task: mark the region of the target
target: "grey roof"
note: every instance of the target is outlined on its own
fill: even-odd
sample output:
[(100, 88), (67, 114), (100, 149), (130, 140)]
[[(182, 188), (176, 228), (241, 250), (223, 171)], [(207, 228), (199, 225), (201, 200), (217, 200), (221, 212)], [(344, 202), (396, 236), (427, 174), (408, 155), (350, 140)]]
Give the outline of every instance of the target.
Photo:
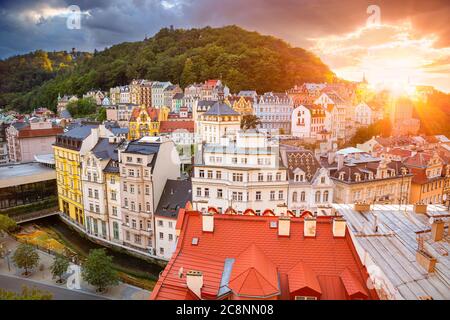
[(199, 107), (203, 107), (205, 106), (210, 107), (214, 105), (217, 101), (215, 100), (199, 100), (197, 106)]
[(69, 111), (65, 109), (60, 112), (60, 117), (66, 119), (72, 118), (72, 117)]
[(176, 93), (173, 97), (172, 99), (175, 100), (179, 100), (184, 98), (184, 93)]
[(159, 150), (160, 145), (159, 143), (143, 142), (138, 141), (140, 140), (136, 140), (130, 142), (124, 152), (131, 153), (143, 154), (144, 155), (157, 154)]
[(110, 143), (108, 138), (99, 138), (98, 142), (97, 143), (91, 151), (94, 153), (96, 157), (103, 159), (110, 159), (117, 160), (118, 158), (117, 151), (116, 151), (119, 144), (117, 143)]
[(184, 208), (187, 202), (192, 200), (192, 186), (191, 181), (185, 180), (167, 180), (156, 211), (155, 214), (157, 216), (161, 216), (171, 218), (177, 218), (179, 211), (179, 209)]
[(98, 127), (98, 124), (78, 124), (74, 126), (70, 129), (70, 130), (62, 134), (61, 135), (61, 136), (78, 139), (84, 139), (90, 135), (91, 134), (91, 130)]
[(30, 124), (26, 123), (28, 122), (15, 122), (11, 124), (13, 127), (19, 131)]
[(216, 102), (204, 115), (229, 115), (239, 115), (239, 113), (234, 110), (226, 104), (222, 102)]

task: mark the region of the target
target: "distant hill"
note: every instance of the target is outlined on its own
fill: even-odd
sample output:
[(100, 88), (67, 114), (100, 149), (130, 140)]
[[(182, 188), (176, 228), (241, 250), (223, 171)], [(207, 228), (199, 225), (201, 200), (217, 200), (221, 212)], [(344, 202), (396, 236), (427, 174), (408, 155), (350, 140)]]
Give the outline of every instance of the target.
[[(64, 51), (46, 52), (38, 49), (37, 51), (23, 55), (14, 56), (4, 60), (0, 60), (0, 107), (6, 105), (10, 105), (13, 100), (20, 98), (31, 90), (54, 78), (59, 74), (67, 73), (73, 70), (75, 66), (90, 58), (93, 54), (81, 52), (68, 52)], [(22, 110), (26, 106), (21, 106)]]
[[(31, 60), (32, 69), (24, 68), (16, 70), (14, 66), (25, 56), (20, 56), (4, 61), (7, 65), (1, 67), (7, 76), (0, 90), (0, 104), (23, 112), (39, 106), (55, 107), (58, 93), (75, 94), (80, 95), (93, 88), (107, 90), (113, 86), (127, 84), (133, 79), (140, 78), (178, 83), (184, 86), (191, 83), (213, 78), (220, 78), (235, 92), (244, 89), (256, 90), (261, 93), (268, 91), (283, 91), (301, 82), (332, 82), (336, 76), (317, 56), (303, 49), (293, 47), (281, 40), (271, 36), (263, 36), (256, 32), (250, 32), (236, 26), (227, 26), (222, 28), (182, 29), (161, 29), (154, 37), (137, 42), (128, 42), (115, 45), (103, 51), (97, 52), (68, 68), (61, 65), (47, 52), (48, 59), (45, 58), (45, 52), (39, 50), (37, 61)], [(11, 92), (23, 92), (32, 90), (26, 94), (11, 97)], [(13, 78), (18, 82), (16, 85), (8, 84)]]

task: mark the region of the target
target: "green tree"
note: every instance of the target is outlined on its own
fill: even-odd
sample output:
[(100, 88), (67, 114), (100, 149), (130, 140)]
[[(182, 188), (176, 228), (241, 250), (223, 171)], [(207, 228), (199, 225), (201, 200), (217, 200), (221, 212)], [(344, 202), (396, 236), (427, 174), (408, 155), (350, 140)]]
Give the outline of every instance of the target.
[(17, 225), (15, 221), (6, 215), (2, 214), (0, 214), (0, 233), (3, 232), (9, 232), (14, 231), (17, 227)]
[(193, 68), (193, 62), (191, 58), (187, 58), (184, 65), (183, 71), (181, 75), (180, 82), (181, 86), (185, 87), (190, 84), (194, 83), (196, 80), (196, 75)]
[(107, 119), (106, 112), (106, 108), (102, 107), (101, 107), (98, 112), (96, 118), (97, 121), (102, 122), (106, 120)]
[(253, 115), (244, 115), (241, 120), (240, 128), (244, 130), (253, 129), (257, 128), (261, 123), (260, 119), (257, 116)]
[(84, 117), (91, 116), (96, 113), (97, 107), (95, 100), (91, 97), (87, 97), (89, 98), (83, 98), (76, 101), (69, 102), (67, 105), (67, 110), (69, 111), (73, 118), (80, 118)]
[(62, 255), (57, 255), (59, 256), (56, 256), (51, 267), (51, 273), (52, 271), (53, 278), (58, 278), (57, 283), (62, 283), (63, 281), (62, 276), (67, 270), (69, 266), (69, 261), (66, 257)]
[(34, 287), (31, 289), (25, 286), (22, 286), (22, 290), (20, 294), (19, 294), (15, 292), (5, 290), (0, 288), (0, 300), (50, 300), (54, 297), (53, 296), (50, 292), (46, 291), (42, 291)]
[(33, 268), (37, 266), (39, 261), (39, 256), (35, 248), (31, 245), (22, 243), (18, 247), (15, 252), (12, 258), (17, 267), (26, 269), (25, 270), (25, 275), (29, 274), (28, 270)]
[(90, 251), (90, 252), (85, 263), (83, 264), (82, 269), (82, 273), (83, 279), (92, 285), (96, 287), (98, 292), (102, 292), (109, 286), (118, 285), (118, 277), (117, 273), (113, 268), (112, 257), (106, 255), (106, 251), (103, 249), (94, 249)]

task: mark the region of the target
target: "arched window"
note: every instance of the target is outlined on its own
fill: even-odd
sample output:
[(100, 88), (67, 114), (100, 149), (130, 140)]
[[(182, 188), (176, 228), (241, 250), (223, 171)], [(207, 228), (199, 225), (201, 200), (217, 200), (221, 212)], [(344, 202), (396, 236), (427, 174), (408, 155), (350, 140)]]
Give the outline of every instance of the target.
[(306, 194), (305, 191), (302, 191), (301, 194), (301, 198), (300, 196), (301, 202), (304, 202), (306, 198)]
[(293, 192), (292, 199), (293, 202), (297, 202), (297, 192)]
[(321, 192), (319, 191), (318, 190), (315, 194), (315, 202), (318, 203), (320, 202)]
[(329, 191), (324, 191), (323, 198), (323, 202), (328, 202), (329, 196)]

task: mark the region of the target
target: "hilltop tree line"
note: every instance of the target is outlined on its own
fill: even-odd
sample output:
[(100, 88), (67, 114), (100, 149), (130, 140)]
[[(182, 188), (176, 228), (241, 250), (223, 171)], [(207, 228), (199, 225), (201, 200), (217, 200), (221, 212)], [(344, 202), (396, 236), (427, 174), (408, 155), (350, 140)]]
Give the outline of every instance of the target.
[[(280, 39), (247, 31), (236, 26), (228, 26), (223, 28), (181, 29), (161, 29), (154, 37), (138, 42), (126, 42), (95, 53), (90, 57), (86, 57), (70, 68), (61, 68), (52, 75), (52, 79), (39, 79), (35, 83), (43, 83), (37, 86), (33, 83), (16, 88), (0, 85), (0, 105), (20, 111), (27, 111), (40, 106), (55, 108), (58, 93), (75, 94), (79, 96), (93, 88), (107, 90), (111, 87), (128, 83), (133, 79), (141, 78), (178, 83), (183, 87), (191, 83), (219, 77), (235, 92), (245, 89), (251, 89), (259, 92), (274, 91), (283, 91), (299, 83), (333, 81), (336, 77), (324, 63), (315, 55), (301, 48), (295, 48)], [(39, 52), (35, 70), (47, 75), (55, 67), (49, 55), (50, 63), (45, 57), (45, 52)], [(2, 66), (7, 69), (6, 83), (13, 79), (20, 81), (20, 76), (10, 67)], [(21, 75), (26, 78), (34, 78), (22, 68)], [(24, 92), (25, 88), (33, 88), (28, 93)], [(19, 90), (21, 95), (10, 95)], [(15, 64), (21, 57), (14, 57)], [(1, 63), (7, 64), (12, 61), (7, 60)]]

